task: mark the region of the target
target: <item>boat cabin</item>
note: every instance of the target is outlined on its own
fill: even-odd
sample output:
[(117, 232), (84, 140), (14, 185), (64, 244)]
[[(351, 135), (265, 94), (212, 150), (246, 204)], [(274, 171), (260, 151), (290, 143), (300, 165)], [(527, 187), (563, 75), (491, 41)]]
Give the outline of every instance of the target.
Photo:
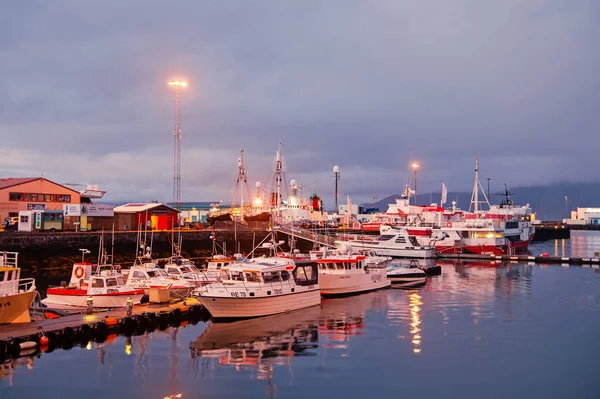
[(300, 286), (307, 285), (313, 285), (318, 283), (318, 273), (317, 264), (313, 262), (298, 262), (296, 266), (290, 265), (285, 266), (285, 269), (271, 267), (254, 269), (233, 267), (222, 267), (220, 271), (220, 279), (225, 283), (241, 282), (264, 283), (279, 283), (293, 280), (295, 284)]

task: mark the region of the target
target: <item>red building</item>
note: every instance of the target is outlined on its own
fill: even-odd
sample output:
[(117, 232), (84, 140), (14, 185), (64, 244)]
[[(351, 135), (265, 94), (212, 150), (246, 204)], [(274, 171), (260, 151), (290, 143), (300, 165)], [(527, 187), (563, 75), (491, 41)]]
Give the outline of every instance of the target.
[(167, 230), (171, 229), (177, 225), (179, 214), (178, 210), (161, 203), (130, 203), (114, 208), (114, 221), (116, 230), (135, 230), (142, 229), (146, 227), (156, 230)]

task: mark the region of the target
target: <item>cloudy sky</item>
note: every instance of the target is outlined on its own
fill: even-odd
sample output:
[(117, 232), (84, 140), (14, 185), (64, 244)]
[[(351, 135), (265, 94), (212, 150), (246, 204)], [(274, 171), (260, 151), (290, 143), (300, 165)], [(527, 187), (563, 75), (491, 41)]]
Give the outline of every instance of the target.
[(249, 181), (269, 185), (275, 151), (282, 142), (289, 179), (296, 178), (306, 194), (320, 192), (327, 208), (332, 206), (334, 188), (333, 165), (341, 166), (340, 192), (356, 202), (400, 192), (412, 161), (419, 161), (418, 192), (438, 191), (443, 180), (451, 191), (471, 189), (475, 156), (480, 158), (481, 181), (491, 177), (492, 188), (568, 181), (599, 181), (600, 137), (600, 4), (594, 0), (442, 0), (206, 1), (110, 1), (106, 2), (23, 0), (4, 4), (0, 13), (0, 177), (44, 176), (57, 182), (97, 184), (108, 191), (106, 200), (172, 201), (174, 94), (166, 81), (184, 78), (190, 85), (182, 94), (182, 201), (231, 201), (240, 149), (245, 149)]

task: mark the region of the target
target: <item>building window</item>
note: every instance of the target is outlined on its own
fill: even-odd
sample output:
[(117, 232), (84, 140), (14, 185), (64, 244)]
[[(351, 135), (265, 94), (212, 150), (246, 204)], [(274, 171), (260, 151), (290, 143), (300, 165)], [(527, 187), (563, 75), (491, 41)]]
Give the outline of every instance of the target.
[(22, 193), (16, 193), (10, 192), (9, 195), (9, 200), (12, 201), (21, 201), (23, 196)]
[(9, 192), (9, 201), (18, 201), (41, 202), (64, 202), (71, 203), (71, 195), (61, 194), (54, 194), (32, 193), (23, 193)]

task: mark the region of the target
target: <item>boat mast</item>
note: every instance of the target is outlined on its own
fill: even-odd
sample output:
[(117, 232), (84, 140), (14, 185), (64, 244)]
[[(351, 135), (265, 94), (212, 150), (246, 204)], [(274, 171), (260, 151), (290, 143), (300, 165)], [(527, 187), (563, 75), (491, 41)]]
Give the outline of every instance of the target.
[[(473, 213), (477, 213), (479, 209), (479, 189), (481, 188), (482, 193), (489, 210), (491, 205), (480, 182), (478, 178), (478, 157), (476, 157), (475, 177), (474, 181), (474, 185), (469, 211), (471, 211), (471, 206), (473, 206)], [(483, 203), (485, 201), (480, 201)]]
[(282, 143), (279, 143), (276, 158), (276, 173), (277, 195), (277, 215), (279, 219), (281, 216), (281, 182), (282, 178), (281, 173), (282, 169), (281, 152)]

